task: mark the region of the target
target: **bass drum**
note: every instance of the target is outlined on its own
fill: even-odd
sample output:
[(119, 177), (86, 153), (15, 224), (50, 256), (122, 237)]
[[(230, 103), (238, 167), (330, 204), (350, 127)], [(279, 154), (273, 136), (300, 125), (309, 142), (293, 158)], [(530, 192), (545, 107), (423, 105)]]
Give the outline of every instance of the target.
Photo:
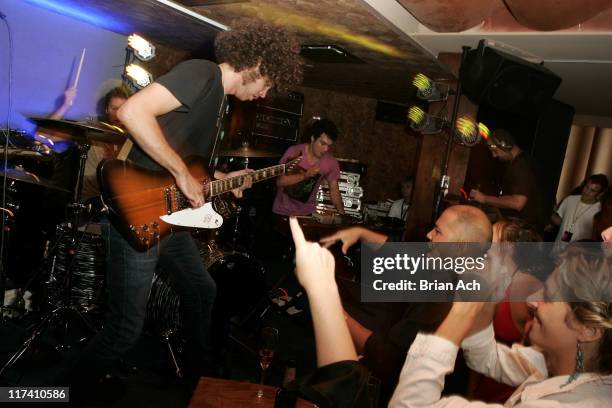
[(207, 269), (217, 284), (217, 295), (213, 309), (212, 324), (213, 341), (216, 350), (220, 350), (226, 345), (230, 329), (230, 322), (241, 323), (251, 315), (266, 293), (265, 270), (261, 264), (250, 254), (241, 252), (226, 252), (222, 258), (218, 259)]
[(100, 234), (78, 231), (73, 239), (71, 228), (66, 224), (60, 224), (57, 229), (57, 236), (55, 244), (51, 252), (50, 276), (46, 284), (50, 303), (56, 306), (63, 302), (65, 294), (67, 274), (71, 269), (71, 297), (73, 302), (77, 304), (87, 312), (104, 310), (104, 302), (106, 255), (106, 245)]
[[(251, 255), (241, 252), (212, 252), (215, 256), (211, 260), (209, 251), (205, 253), (202, 259), (217, 286), (217, 294), (213, 308), (211, 327), (214, 345), (217, 350), (225, 345), (229, 332), (230, 322), (233, 318), (241, 320), (248, 316), (265, 294), (266, 287), (263, 266)], [(147, 320), (155, 332), (163, 337), (169, 334), (180, 332), (181, 324), (179, 309), (180, 304), (178, 295), (171, 286), (167, 276), (155, 274), (147, 307)]]

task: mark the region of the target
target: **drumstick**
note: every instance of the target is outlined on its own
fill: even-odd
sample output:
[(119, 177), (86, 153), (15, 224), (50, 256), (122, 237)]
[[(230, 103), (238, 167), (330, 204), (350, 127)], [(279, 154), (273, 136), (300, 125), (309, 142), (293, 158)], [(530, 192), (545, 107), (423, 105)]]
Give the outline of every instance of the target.
[(83, 48), (81, 55), (80, 61), (77, 72), (75, 80), (73, 84), (73, 88), (77, 88), (80, 77), (80, 75), (83, 63), (86, 50), (87, 49)]

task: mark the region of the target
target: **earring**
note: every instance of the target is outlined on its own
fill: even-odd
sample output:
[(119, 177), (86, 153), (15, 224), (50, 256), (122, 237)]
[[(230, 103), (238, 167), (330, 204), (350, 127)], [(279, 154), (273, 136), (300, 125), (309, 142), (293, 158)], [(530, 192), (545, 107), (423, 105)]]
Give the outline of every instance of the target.
[(577, 343), (576, 362), (576, 367), (575, 372), (570, 375), (565, 385), (569, 384), (577, 379), (584, 370), (584, 353), (581, 348), (580, 342)]

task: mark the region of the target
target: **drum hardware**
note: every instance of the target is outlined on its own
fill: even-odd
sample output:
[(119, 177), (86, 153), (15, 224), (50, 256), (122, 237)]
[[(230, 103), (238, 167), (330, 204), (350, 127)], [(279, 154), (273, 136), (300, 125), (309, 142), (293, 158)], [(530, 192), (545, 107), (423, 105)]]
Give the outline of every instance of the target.
[[(72, 220), (68, 237), (68, 241), (65, 247), (66, 266), (63, 291), (64, 298), (60, 305), (54, 308), (33, 330), (31, 335), (0, 369), (0, 378), (10, 368), (29, 350), (32, 345), (45, 331), (53, 323), (59, 323), (63, 328), (63, 334), (60, 343), (55, 347), (59, 350), (69, 349), (73, 347), (68, 342), (70, 322), (76, 320), (80, 322), (93, 334), (97, 331), (94, 325), (84, 313), (81, 305), (75, 302), (73, 295), (73, 275), (74, 269), (77, 264), (76, 260), (79, 253), (78, 239), (79, 234), (78, 227), (81, 216), (85, 209), (85, 205), (80, 202), (85, 168), (85, 164), (90, 146), (86, 141), (103, 139), (108, 132), (90, 126), (64, 121), (60, 121), (43, 118), (33, 118), (37, 123), (50, 127), (54, 124), (63, 129), (69, 128), (75, 132), (73, 138), (78, 142), (79, 154), (79, 163), (77, 181), (73, 194), (73, 202), (68, 205)], [(78, 342), (86, 340), (88, 336), (81, 338)]]
[(17, 167), (13, 168), (8, 168), (4, 170), (0, 170), (0, 177), (5, 177), (12, 180), (17, 181), (23, 182), (36, 185), (47, 188), (55, 189), (61, 191), (67, 192), (68, 190), (55, 185), (51, 182), (39, 176), (34, 173), (27, 171), (18, 165)]
[[(229, 338), (240, 344), (244, 344), (238, 339), (233, 337), (230, 333), (230, 325), (235, 324), (241, 327), (252, 314), (251, 309), (255, 310), (265, 290), (264, 268), (254, 257), (245, 252), (223, 251), (217, 246), (216, 242), (199, 242), (202, 261), (217, 284), (217, 294), (213, 308), (211, 329), (213, 337), (213, 344), (216, 350), (221, 350)], [(179, 311), (180, 303), (179, 297), (171, 286), (167, 275), (155, 273), (147, 306), (146, 320), (148, 325), (167, 347), (170, 360), (175, 370), (176, 375), (180, 377), (182, 373), (177, 357), (176, 348), (172, 347), (173, 342), (182, 343), (182, 324)]]
[(242, 147), (237, 149), (229, 150), (224, 150), (219, 153), (219, 156), (226, 157), (241, 157), (247, 159), (245, 161), (248, 165), (248, 158), (257, 158), (274, 157), (279, 157), (282, 155), (280, 153), (272, 152), (264, 150), (260, 150), (249, 147), (248, 142), (242, 142)]
[(94, 141), (102, 142), (120, 145), (124, 143), (127, 138), (125, 134), (118, 131), (120, 128), (113, 126), (111, 129), (108, 124), (103, 124), (99, 126), (95, 126), (91, 124), (67, 120), (55, 119), (51, 119), (46, 117), (32, 116), (28, 117), (39, 126), (56, 130), (64, 131), (68, 132), (68, 137), (79, 145), (87, 145)]
[(175, 341), (179, 343), (178, 351), (182, 351), (182, 339), (180, 335), (181, 328), (181, 324), (179, 316), (179, 297), (169, 284), (167, 276), (156, 273), (153, 278), (152, 285), (146, 311), (146, 317), (147, 323), (153, 326), (154, 333), (158, 334), (162, 342), (166, 345), (170, 360), (174, 368), (175, 375), (179, 378), (183, 377), (182, 370), (173, 345)]

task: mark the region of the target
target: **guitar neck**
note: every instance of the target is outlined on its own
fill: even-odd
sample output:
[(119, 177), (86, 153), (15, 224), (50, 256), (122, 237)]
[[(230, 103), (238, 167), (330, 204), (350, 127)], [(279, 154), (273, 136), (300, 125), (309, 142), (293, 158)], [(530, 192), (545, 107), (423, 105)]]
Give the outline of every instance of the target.
[(207, 196), (212, 197), (231, 191), (242, 186), (246, 177), (251, 176), (253, 183), (254, 183), (279, 176), (285, 173), (285, 163), (257, 170), (247, 175), (236, 176), (218, 180), (215, 180), (208, 183)]

